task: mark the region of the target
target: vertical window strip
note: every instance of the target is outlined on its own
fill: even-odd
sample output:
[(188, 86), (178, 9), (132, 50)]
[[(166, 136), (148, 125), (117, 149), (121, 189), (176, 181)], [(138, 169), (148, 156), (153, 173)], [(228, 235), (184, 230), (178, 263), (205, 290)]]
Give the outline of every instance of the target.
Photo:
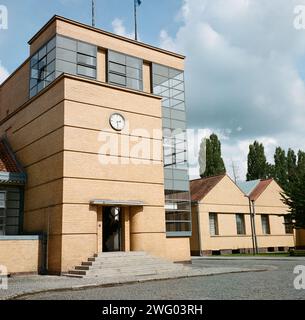
[(143, 91), (143, 60), (138, 58), (129, 56), (110, 50), (108, 52), (108, 82), (112, 84), (117, 85), (136, 90)]
[[(185, 132), (186, 126), (185, 121), (184, 73), (179, 70), (173, 69), (169, 67), (153, 63), (152, 68), (152, 75), (153, 93), (163, 97), (162, 102), (163, 111), (164, 161), (164, 166), (172, 178), (165, 177), (165, 196), (166, 202), (171, 200), (172, 193), (183, 194), (185, 201), (190, 201), (190, 194), (188, 181), (188, 177), (181, 181), (176, 171), (182, 171), (187, 170), (187, 141)], [(178, 221), (168, 221), (166, 218), (166, 229), (168, 236), (172, 233), (183, 234)], [(183, 225), (191, 235), (191, 213), (189, 209), (189, 213), (188, 223)], [(178, 191), (179, 187), (183, 187), (186, 189)], [(178, 135), (178, 131), (182, 131)], [(179, 137), (183, 135), (182, 139)]]

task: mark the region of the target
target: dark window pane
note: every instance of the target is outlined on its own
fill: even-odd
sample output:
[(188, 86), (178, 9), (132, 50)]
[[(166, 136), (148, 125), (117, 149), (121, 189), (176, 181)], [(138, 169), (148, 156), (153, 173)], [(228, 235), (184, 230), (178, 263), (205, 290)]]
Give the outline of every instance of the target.
[(30, 89), (31, 89), (35, 86), (36, 86), (38, 81), (36, 80), (38, 79), (31, 79), (30, 82)]
[(142, 70), (129, 67), (128, 66), (126, 70), (127, 72), (127, 77), (129, 77), (137, 79), (142, 79)]
[(155, 64), (153, 66), (153, 73), (159, 75), (160, 75), (167, 78), (169, 77), (169, 68), (161, 65)]
[(31, 78), (34, 79), (38, 79), (39, 72), (38, 69), (38, 65), (36, 69), (36, 67), (31, 69)]
[(126, 65), (126, 56), (124, 54), (116, 53), (118, 52), (108, 51), (108, 55), (109, 61), (118, 63), (119, 64)]
[(45, 45), (42, 49), (41, 48), (38, 54), (38, 58), (39, 60), (46, 56), (47, 50)]
[(96, 57), (97, 51), (97, 47), (93, 45), (79, 41), (78, 42), (78, 47), (77, 52), (80, 53), (91, 56)]
[(76, 63), (76, 52), (75, 52), (61, 48), (57, 48), (56, 56), (58, 60), (59, 59), (64, 60), (72, 63)]
[(126, 66), (119, 64), (110, 62), (109, 65), (109, 71), (112, 72), (118, 73), (124, 75), (125, 77), (126, 73)]
[(138, 90), (142, 90), (142, 82), (139, 80), (134, 79), (130, 78), (127, 78), (127, 87), (133, 89)]
[(77, 73), (80, 75), (81, 75), (92, 78), (96, 78), (96, 70), (92, 68), (87, 67), (78, 65), (77, 69)]
[(46, 84), (45, 85), (45, 81), (40, 81), (38, 84), (37, 89), (38, 87), (38, 92), (45, 88)]
[(140, 59), (133, 57), (127, 56), (126, 59), (126, 64), (127, 66), (139, 69), (143, 69), (142, 68), (143, 61)]
[(31, 67), (32, 67), (37, 64), (39, 60), (38, 57), (38, 53), (34, 55), (31, 59)]
[(47, 62), (48, 64), (54, 60), (55, 60), (56, 56), (56, 49), (53, 49), (49, 54), (48, 52), (47, 58)]
[(52, 62), (47, 66), (46, 71), (46, 76), (48, 76), (52, 73), (55, 72), (55, 61)]
[(46, 67), (47, 61), (46, 57), (44, 58), (43, 59), (39, 61), (38, 68), (39, 69), (43, 68), (45, 65)]
[(218, 215), (215, 213), (210, 213), (209, 216), (209, 225), (210, 235), (213, 236), (219, 235), (218, 224)]
[(72, 39), (61, 36), (57, 36), (57, 43), (56, 43), (58, 48), (62, 48), (70, 50), (76, 52), (77, 50), (77, 41)]
[(49, 41), (47, 45), (47, 52), (49, 52), (55, 48), (56, 44), (56, 37), (55, 37)]
[(237, 233), (239, 235), (244, 235), (246, 234), (245, 223), (245, 219), (243, 214), (237, 214), (236, 217)]
[(58, 71), (75, 75), (76, 73), (76, 64), (65, 61), (59, 60), (57, 60), (57, 64), (56, 67), (57, 71)]
[(126, 77), (124, 76), (122, 76), (114, 74), (109, 74), (109, 82), (112, 83), (121, 85), (126, 86)]
[(31, 98), (37, 94), (37, 86), (33, 87), (30, 91), (30, 98)]
[(46, 77), (46, 81), (49, 83), (53, 81), (54, 79), (55, 81), (55, 72), (52, 73)]
[(78, 53), (77, 58), (79, 64), (81, 64), (95, 67), (96, 65), (96, 58), (94, 57), (89, 56)]

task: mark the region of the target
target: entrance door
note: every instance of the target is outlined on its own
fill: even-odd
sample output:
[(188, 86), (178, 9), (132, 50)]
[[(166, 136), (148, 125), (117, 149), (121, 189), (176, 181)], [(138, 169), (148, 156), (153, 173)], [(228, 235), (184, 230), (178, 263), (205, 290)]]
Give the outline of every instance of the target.
[(103, 212), (103, 252), (106, 252), (121, 251), (121, 209), (118, 207), (104, 207)]

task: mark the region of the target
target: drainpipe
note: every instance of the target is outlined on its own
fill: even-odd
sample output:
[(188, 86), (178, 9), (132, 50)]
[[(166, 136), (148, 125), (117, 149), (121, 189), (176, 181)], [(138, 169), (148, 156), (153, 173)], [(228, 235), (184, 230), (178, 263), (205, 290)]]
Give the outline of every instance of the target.
[(255, 244), (256, 254), (258, 254), (258, 249), (257, 236), (256, 232), (255, 217), (256, 214), (255, 209), (255, 202), (256, 201), (252, 200), (252, 204), (253, 220), (253, 226), (254, 236)]
[(202, 248), (201, 233), (201, 223), (200, 216), (199, 203), (198, 201), (196, 205), (197, 207), (197, 218), (198, 232), (198, 236), (199, 250), (200, 256), (203, 256)]
[(251, 201), (249, 197), (247, 195), (247, 197), (249, 201), (250, 218), (251, 228), (251, 234), (252, 242), (253, 254), (254, 256), (256, 251), (255, 248), (254, 232), (253, 223), (252, 214), (252, 210)]

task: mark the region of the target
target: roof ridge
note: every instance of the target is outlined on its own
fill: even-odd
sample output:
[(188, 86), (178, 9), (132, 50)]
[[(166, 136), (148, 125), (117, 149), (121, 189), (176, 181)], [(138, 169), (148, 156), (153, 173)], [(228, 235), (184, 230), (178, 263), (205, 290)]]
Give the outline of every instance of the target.
[(223, 177), (227, 175), (228, 174), (221, 174), (223, 175), (218, 175), (206, 177), (194, 179), (189, 180), (191, 181), (194, 181), (203, 180), (211, 178)]

